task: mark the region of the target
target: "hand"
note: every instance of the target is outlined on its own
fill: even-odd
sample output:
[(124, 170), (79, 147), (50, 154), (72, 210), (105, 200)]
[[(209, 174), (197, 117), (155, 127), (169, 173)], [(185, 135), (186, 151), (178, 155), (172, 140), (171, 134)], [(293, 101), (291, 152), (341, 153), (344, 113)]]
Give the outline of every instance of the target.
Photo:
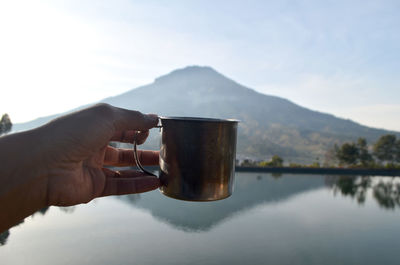
[[(134, 165), (133, 150), (116, 149), (108, 145), (109, 141), (115, 141), (132, 143), (135, 133), (139, 133), (137, 139), (139, 144), (144, 142), (149, 134), (148, 130), (157, 125), (158, 119), (156, 115), (145, 115), (139, 112), (118, 108), (105, 104), (100, 104), (62, 117), (61, 117), (39, 128), (32, 130), (0, 137), (0, 213), (0, 232), (16, 223), (25, 217), (46, 206), (54, 205), (66, 206), (89, 202), (96, 197), (144, 192), (156, 189), (160, 184), (158, 178), (139, 172), (126, 170), (117, 172), (103, 166), (129, 166)], [(158, 164), (158, 151), (139, 151), (139, 156), (142, 164), (153, 165)]]
[[(109, 141), (116, 141), (128, 143), (132, 143), (136, 132), (138, 133), (137, 140), (140, 145), (145, 141), (149, 133), (149, 129), (157, 125), (158, 119), (156, 115), (144, 115), (139, 112), (116, 108), (108, 105), (102, 104), (58, 119), (43, 127), (43, 139), (47, 148), (44, 163), (48, 171), (47, 201), (48, 205), (66, 206), (89, 202), (94, 198), (102, 196), (127, 194), (145, 192), (158, 188), (160, 184), (158, 178), (134, 170), (120, 171), (113, 171), (103, 166), (130, 166), (135, 165), (132, 150), (117, 149), (108, 145)], [(159, 153), (155, 151), (137, 151), (143, 164), (152, 165), (158, 164)]]

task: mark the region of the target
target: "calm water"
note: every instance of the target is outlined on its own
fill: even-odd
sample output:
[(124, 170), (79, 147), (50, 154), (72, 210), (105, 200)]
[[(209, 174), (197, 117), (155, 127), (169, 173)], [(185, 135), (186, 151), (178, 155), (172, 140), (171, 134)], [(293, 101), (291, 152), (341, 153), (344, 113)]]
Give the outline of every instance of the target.
[(28, 218), (20, 225), (11, 229), (8, 235), (2, 234), (0, 252), (0, 264), (175, 264), (398, 264), (400, 240), (400, 179), (380, 177), (351, 177), (294, 175), (272, 176), (268, 174), (238, 173), (236, 179), (234, 195), (223, 201), (204, 203), (182, 202), (165, 197), (157, 191), (144, 194), (98, 199), (86, 205), (66, 208), (51, 207)]

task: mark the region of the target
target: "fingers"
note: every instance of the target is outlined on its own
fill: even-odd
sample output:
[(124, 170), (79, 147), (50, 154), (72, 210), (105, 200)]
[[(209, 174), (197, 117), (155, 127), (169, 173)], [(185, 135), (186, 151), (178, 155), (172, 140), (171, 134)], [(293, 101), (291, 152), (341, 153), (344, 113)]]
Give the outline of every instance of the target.
[(160, 182), (158, 178), (154, 176), (145, 175), (144, 173), (135, 171), (122, 171), (117, 173), (108, 169), (103, 169), (103, 171), (107, 177), (106, 180), (103, 192), (100, 196), (119, 195), (136, 193), (140, 193), (150, 191), (156, 189), (160, 186)]
[(110, 178), (106, 179), (105, 187), (101, 196), (120, 195), (147, 192), (156, 189), (160, 186), (159, 178), (152, 176), (144, 176), (146, 177), (128, 178)]
[[(105, 153), (104, 165), (121, 167), (124, 166), (135, 166), (136, 164), (134, 159), (133, 150), (127, 149), (119, 149), (109, 146), (108, 146)], [(142, 150), (138, 150), (138, 156), (139, 160), (142, 165), (159, 165), (159, 151)]]
[(123, 131), (132, 130), (141, 131), (145, 131), (154, 127), (158, 124), (158, 116), (154, 114), (142, 114), (141, 112), (114, 107), (114, 115), (115, 119), (114, 126), (116, 131)]
[(136, 131), (132, 130), (127, 130), (129, 131), (119, 131), (115, 132), (110, 141), (115, 141), (127, 143), (132, 143), (135, 136)]
[(147, 138), (149, 134), (149, 130), (141, 131), (127, 130), (129, 131), (117, 131), (110, 140), (111, 141), (115, 141), (127, 143), (133, 143), (133, 141), (135, 138), (135, 134), (137, 134), (136, 139), (138, 145), (143, 144)]
[(141, 171), (133, 170), (120, 170), (116, 171), (106, 168), (102, 168), (103, 173), (105, 174), (106, 178), (130, 178), (145, 177), (149, 176), (149, 175)]

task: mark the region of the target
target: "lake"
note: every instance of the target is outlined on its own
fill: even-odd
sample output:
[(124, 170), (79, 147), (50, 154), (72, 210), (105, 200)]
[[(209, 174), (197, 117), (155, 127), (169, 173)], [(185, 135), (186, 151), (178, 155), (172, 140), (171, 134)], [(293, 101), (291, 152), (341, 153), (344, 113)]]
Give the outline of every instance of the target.
[(200, 203), (179, 201), (164, 196), (157, 191), (142, 194), (96, 199), (88, 204), (65, 208), (51, 207), (26, 218), (24, 222), (10, 230), (8, 235), (2, 234), (0, 250), (1, 264), (142, 264), (332, 264), (397, 264), (400, 257), (400, 179), (389, 177), (366, 177), (299, 175), (277, 175), (254, 173), (236, 173), (234, 194), (229, 198), (221, 201)]

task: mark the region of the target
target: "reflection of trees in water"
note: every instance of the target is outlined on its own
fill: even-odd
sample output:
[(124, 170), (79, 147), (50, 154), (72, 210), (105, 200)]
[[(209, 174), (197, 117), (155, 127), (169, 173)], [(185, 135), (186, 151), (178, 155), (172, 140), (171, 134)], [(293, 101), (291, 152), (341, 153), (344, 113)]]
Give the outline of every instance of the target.
[[(0, 244), (1, 246), (6, 244), (9, 236), (10, 236), (10, 234), (9, 230), (7, 230), (5, 231), (0, 233)], [(21, 220), (20, 222), (13, 226), (14, 227), (19, 225), (23, 223), (24, 221), (25, 220)]]
[(5, 230), (7, 231), (0, 233), (0, 245), (5, 245), (9, 236), (10, 233), (9, 230)]
[(400, 207), (400, 181), (393, 177), (389, 178), (383, 178), (367, 176), (336, 176), (334, 177), (327, 177), (328, 185), (332, 186), (334, 193), (340, 192), (343, 196), (349, 196), (356, 199), (359, 204), (363, 204), (365, 201), (367, 192), (372, 191), (373, 197), (380, 206), (385, 209), (395, 209), (396, 207)]
[(373, 191), (373, 195), (374, 197), (378, 202), (381, 206), (387, 209), (395, 209), (396, 207), (400, 207), (400, 183), (395, 183), (393, 181), (386, 183), (380, 182), (376, 185), (374, 186)]
[[(10, 235), (10, 231), (8, 230), (5, 231), (0, 233), (0, 246), (1, 246), (6, 244), (8, 239)], [(33, 214), (30, 216), (33, 216), (37, 214), (45, 215), (48, 211), (50, 207), (44, 207)], [(22, 220), (15, 225), (12, 227), (15, 227), (25, 222)]]
[[(0, 233), (0, 245), (5, 245), (7, 242), (8, 238), (10, 235), (9, 229), (5, 231)], [(25, 222), (23, 221), (25, 220), (23, 220), (19, 221), (16, 225), (12, 226), (15, 227)], [(41, 210), (37, 211), (40, 212), (40, 211)], [(46, 210), (45, 213), (47, 210), (46, 208)], [(44, 214), (43, 212), (42, 214)]]
[(37, 213), (41, 213), (39, 214), (45, 215), (49, 209), (51, 207), (45, 207), (39, 210), (35, 213), (32, 215), (35, 215)]
[(368, 177), (362, 176), (364, 177), (348, 176), (338, 176), (340, 177), (335, 177), (336, 179), (333, 184), (333, 189), (335, 194), (338, 192), (345, 196), (349, 196), (356, 199), (359, 204), (363, 204), (365, 201), (366, 197), (366, 193), (371, 184), (371, 179)]
[(140, 194), (128, 194), (130, 195), (126, 195), (120, 198), (126, 199), (127, 202), (134, 203), (139, 201), (141, 197)]
[[(271, 175), (274, 179), (278, 179), (282, 177), (282, 173), (271, 173)], [(258, 180), (262, 180), (262, 175), (257, 175), (256, 179)]]
[(69, 206), (65, 207), (59, 207), (60, 210), (66, 213), (73, 213), (75, 211), (76, 207), (77, 206)]
[(277, 179), (281, 177), (282, 177), (282, 173), (273, 173), (271, 174), (273, 178)]

